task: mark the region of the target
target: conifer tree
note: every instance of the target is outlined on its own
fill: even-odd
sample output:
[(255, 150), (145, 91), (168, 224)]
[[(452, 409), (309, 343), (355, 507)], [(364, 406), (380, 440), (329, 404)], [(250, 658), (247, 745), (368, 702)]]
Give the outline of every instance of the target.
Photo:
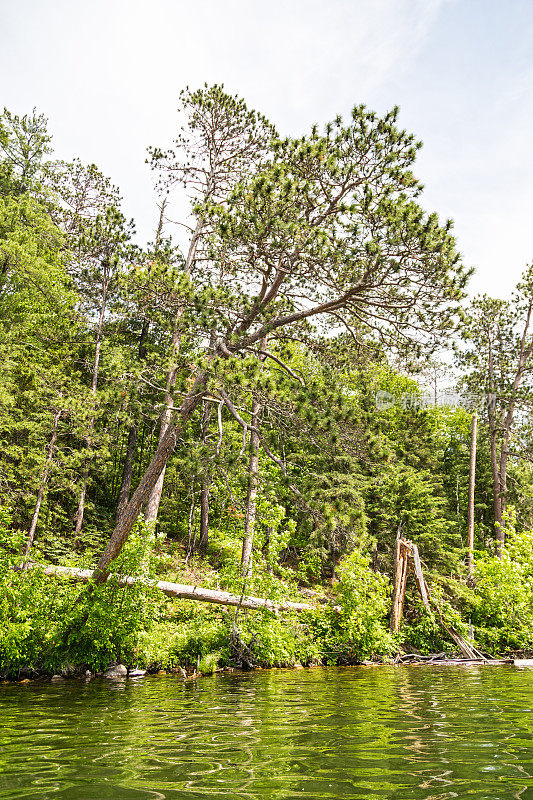
[[(211, 87), (205, 86), (197, 91), (186, 89), (180, 93), (180, 109), (187, 121), (173, 148), (165, 151), (155, 147), (149, 150), (152, 167), (160, 173), (159, 188), (167, 193), (177, 184), (183, 185), (192, 208), (193, 224), (187, 227), (190, 237), (183, 268), (185, 275), (189, 277), (206, 257), (204, 242), (212, 229), (204, 212), (208, 203), (214, 207), (225, 200), (229, 190), (252, 169), (265, 154), (274, 131), (266, 119), (252, 110), (248, 110), (244, 101), (225, 92), (222, 86), (215, 85)], [(171, 344), (171, 364), (167, 373), (164, 409), (161, 417), (159, 441), (161, 442), (172, 420), (180, 344), (183, 333), (182, 317), (185, 308), (178, 303), (175, 313), (175, 321)], [(147, 501), (145, 518), (148, 522), (156, 521), (164, 480), (164, 467)], [(204, 486), (204, 513), (206, 491)]]
[(50, 173), (50, 179), (58, 202), (53, 211), (59, 224), (67, 235), (72, 255), (68, 267), (82, 302), (80, 310), (96, 318), (94, 337), (94, 352), (91, 369), (90, 391), (92, 396), (93, 412), (89, 418), (85, 441), (87, 451), (80, 484), (77, 510), (75, 516), (75, 535), (79, 536), (83, 524), (87, 488), (89, 476), (89, 461), (94, 433), (97, 392), (104, 324), (110, 303), (116, 290), (120, 266), (133, 231), (133, 222), (128, 223), (119, 208), (120, 198), (117, 188), (93, 165), (85, 166), (77, 160), (71, 163), (58, 163)]
[(468, 276), (459, 263), (448, 223), (441, 227), (435, 214), (427, 216), (414, 200), (421, 190), (411, 171), (418, 146), (413, 137), (396, 129), (397, 109), (380, 119), (362, 107), (355, 107), (348, 125), (338, 119), (321, 134), (314, 128), (310, 136), (273, 142), (271, 162), (265, 162), (226, 195), (225, 204), (208, 200), (201, 212), (212, 228), (207, 264), (210, 287), (198, 286), (196, 301), (201, 325), (210, 336), (203, 357), (198, 359), (195, 377), (178, 410), (178, 421), (168, 428), (98, 563), (95, 579), (104, 580), (173, 451), (179, 435), (204, 398), (210, 381), (224, 379), (224, 369), (238, 370), (242, 354), (250, 353), (258, 364), (258, 344), (268, 334), (296, 336), (300, 325), (312, 320), (345, 325), (353, 331), (350, 321), (360, 322), (384, 341), (400, 338), (409, 340), (415, 346), (431, 341), (453, 321)]

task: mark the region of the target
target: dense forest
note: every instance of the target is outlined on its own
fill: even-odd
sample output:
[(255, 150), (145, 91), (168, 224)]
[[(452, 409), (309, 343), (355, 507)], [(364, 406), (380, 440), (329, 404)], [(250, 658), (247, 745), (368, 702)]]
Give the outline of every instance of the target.
[[(413, 172), (420, 141), (398, 127), (398, 109), (380, 117), (363, 107), (299, 138), (282, 138), (268, 120), (219, 86), (181, 92), (177, 138), (148, 148), (147, 161), (154, 177), (153, 241), (141, 246), (122, 208), (120, 190), (95, 165), (55, 160), (46, 118), (35, 111), (20, 117), (5, 110), (0, 120), (0, 672), (4, 677), (104, 669), (114, 661), (145, 668), (211, 671), (222, 666), (341, 664), (411, 652), (454, 651), (442, 620), (490, 654), (533, 648), (533, 449), (531, 445), (533, 270), (527, 268), (510, 301), (466, 294), (471, 270), (463, 265), (449, 222), (425, 210), (423, 188)], [(396, 541), (400, 536), (417, 545), (436, 612), (428, 614), (409, 576), (402, 625), (391, 632), (389, 621)], [(157, 579), (227, 592), (242, 598), (236, 607), (166, 597), (154, 584)], [(478, 415), (473, 554), (467, 540), (472, 415)], [(52, 572), (50, 565), (95, 570), (87, 587)], [(248, 611), (245, 596), (269, 599), (279, 610)], [(443, 385), (455, 392), (453, 401), (441, 399)], [(139, 579), (123, 587), (123, 575)], [(309, 606), (290, 610), (289, 601)]]

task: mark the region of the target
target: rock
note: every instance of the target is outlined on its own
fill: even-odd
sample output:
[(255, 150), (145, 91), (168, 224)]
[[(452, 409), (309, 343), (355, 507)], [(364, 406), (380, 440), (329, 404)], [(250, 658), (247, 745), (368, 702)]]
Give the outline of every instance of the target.
[(297, 669), (302, 669), (304, 668), (301, 663), (297, 662), (293, 664), (293, 668), (299, 670)]
[(118, 664), (109, 668), (103, 673), (103, 677), (113, 679), (119, 678), (123, 678), (127, 676), (127, 669), (123, 664)]
[(158, 670), (155, 674), (159, 676), (163, 676), (167, 675), (167, 672), (164, 670)]
[(142, 669), (133, 669), (128, 672), (128, 677), (131, 678), (135, 678), (142, 677), (146, 674), (146, 670)]
[(92, 676), (92, 675), (91, 671), (87, 669), (85, 672), (85, 676), (86, 680), (90, 680)]
[(56, 674), (52, 676), (51, 681), (54, 682), (65, 682), (65, 678), (62, 675)]

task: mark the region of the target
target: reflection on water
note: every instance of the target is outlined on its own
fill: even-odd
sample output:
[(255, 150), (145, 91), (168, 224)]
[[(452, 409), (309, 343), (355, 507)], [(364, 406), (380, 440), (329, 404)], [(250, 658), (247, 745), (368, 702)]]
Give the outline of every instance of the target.
[(157, 800), (216, 797), (249, 800), (303, 800), (340, 799), (441, 800), (454, 797), (533, 800), (533, 671), (488, 667), (461, 668), (449, 667), (355, 667), (222, 675), (186, 684), (174, 677), (148, 677), (140, 681), (0, 686), (0, 797), (4, 800), (46, 800)]

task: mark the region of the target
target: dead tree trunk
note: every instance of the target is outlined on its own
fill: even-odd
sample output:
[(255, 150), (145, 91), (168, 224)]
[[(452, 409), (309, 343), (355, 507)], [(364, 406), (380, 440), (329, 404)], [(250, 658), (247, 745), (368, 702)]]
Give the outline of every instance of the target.
[(394, 584), (390, 622), (390, 628), (391, 632), (398, 632), (402, 619), (408, 568), (409, 552), (402, 539), (398, 536), (396, 540), (395, 547), (394, 563), (395, 567), (394, 576)]
[(55, 414), (53, 420), (53, 425), (51, 438), (48, 445), (47, 456), (38, 492), (35, 506), (28, 534), (23, 560), (24, 568), (26, 568), (29, 555), (34, 539), (38, 520), (41, 506), (48, 480), (52, 463), (53, 455), (57, 438), (59, 421), (62, 414), (62, 410), (58, 409)]
[[(393, 599), (390, 624), (391, 632), (398, 632), (402, 616), (405, 593), (405, 586), (410, 559), (413, 563), (413, 569), (417, 586), (423, 603), (427, 613), (431, 615), (430, 594), (424, 577), (417, 545), (398, 537), (396, 542), (395, 557), (395, 575)], [(463, 654), (467, 659), (485, 660), (483, 654), (470, 644), (451, 626), (447, 625), (438, 607), (436, 609), (441, 625), (446, 632), (458, 646)]]
[[(279, 610), (300, 611), (312, 610), (316, 607), (309, 604), (289, 601), (281, 601), (275, 602), (268, 599), (242, 595), (234, 595), (225, 591), (213, 590), (193, 585), (185, 585), (164, 581), (150, 582), (131, 576), (116, 576), (115, 580), (119, 586), (125, 586), (139, 584), (151, 585), (163, 592), (166, 596), (193, 600), (221, 605), (243, 607), (251, 610), (268, 609), (275, 612)], [(44, 568), (44, 574), (51, 576), (63, 576), (75, 582), (88, 583), (93, 577), (95, 573), (91, 570), (51, 565)], [(339, 611), (339, 607), (334, 605), (333, 610)]]

